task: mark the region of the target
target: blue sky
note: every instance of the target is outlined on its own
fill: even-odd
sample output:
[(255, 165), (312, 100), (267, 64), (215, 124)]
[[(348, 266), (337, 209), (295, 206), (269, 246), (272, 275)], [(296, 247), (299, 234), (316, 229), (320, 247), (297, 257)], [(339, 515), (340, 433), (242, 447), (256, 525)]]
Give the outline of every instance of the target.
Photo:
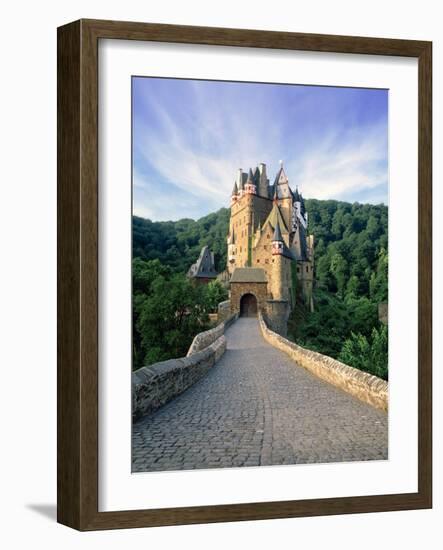
[(238, 168), (245, 171), (261, 162), (265, 162), (272, 183), (281, 159), (293, 190), (297, 184), (304, 197), (388, 204), (388, 91), (382, 90), (210, 81), (133, 77), (133, 182), (134, 214), (154, 220), (175, 220), (185, 217), (196, 219), (229, 204), (230, 195)]

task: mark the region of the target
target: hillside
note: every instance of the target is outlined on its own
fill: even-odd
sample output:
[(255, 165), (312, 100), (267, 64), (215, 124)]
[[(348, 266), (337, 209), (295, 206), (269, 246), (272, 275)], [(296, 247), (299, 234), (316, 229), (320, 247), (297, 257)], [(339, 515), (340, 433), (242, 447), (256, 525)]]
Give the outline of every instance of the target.
[[(310, 314), (298, 307), (293, 313), (288, 326), (289, 337), (311, 349), (316, 350), (383, 377), (387, 378), (387, 328), (380, 325), (377, 311), (378, 303), (387, 300), (388, 286), (388, 209), (385, 205), (353, 204), (339, 201), (307, 199), (305, 203), (309, 218), (309, 232), (315, 235), (315, 312)], [(142, 260), (158, 260), (176, 274), (184, 274), (197, 258), (203, 245), (208, 245), (214, 253), (217, 271), (222, 271), (226, 264), (226, 238), (229, 220), (229, 209), (223, 208), (198, 220), (184, 219), (174, 222), (154, 222), (137, 217), (133, 217), (133, 256)]]

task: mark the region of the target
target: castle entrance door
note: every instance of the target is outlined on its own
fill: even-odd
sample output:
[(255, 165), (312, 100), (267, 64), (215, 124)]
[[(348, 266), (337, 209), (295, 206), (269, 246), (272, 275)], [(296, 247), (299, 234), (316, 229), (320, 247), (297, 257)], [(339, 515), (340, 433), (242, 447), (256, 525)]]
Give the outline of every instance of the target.
[(240, 303), (240, 317), (257, 317), (257, 301), (256, 297), (252, 294), (249, 293), (242, 296)]

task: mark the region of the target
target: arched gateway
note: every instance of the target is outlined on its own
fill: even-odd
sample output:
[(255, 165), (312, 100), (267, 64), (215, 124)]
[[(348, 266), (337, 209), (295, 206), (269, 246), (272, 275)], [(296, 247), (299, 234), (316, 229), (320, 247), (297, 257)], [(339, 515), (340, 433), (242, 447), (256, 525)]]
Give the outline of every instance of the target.
[(258, 310), (256, 297), (252, 293), (247, 293), (242, 296), (240, 302), (240, 317), (257, 317), (257, 312)]

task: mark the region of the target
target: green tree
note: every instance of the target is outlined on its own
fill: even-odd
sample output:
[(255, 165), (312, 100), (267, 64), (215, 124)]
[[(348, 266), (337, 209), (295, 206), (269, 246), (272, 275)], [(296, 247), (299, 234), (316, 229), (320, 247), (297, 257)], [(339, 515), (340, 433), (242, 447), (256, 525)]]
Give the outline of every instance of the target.
[(388, 378), (388, 330), (386, 326), (382, 326), (378, 329), (373, 327), (370, 338), (360, 333), (356, 333), (352, 332), (350, 337), (344, 343), (338, 359), (344, 363), (379, 377), (386, 379)]
[(213, 281), (209, 282), (205, 289), (206, 297), (206, 302), (208, 307), (211, 312), (216, 313), (217, 309), (219, 303), (228, 299), (228, 292), (218, 279)]

